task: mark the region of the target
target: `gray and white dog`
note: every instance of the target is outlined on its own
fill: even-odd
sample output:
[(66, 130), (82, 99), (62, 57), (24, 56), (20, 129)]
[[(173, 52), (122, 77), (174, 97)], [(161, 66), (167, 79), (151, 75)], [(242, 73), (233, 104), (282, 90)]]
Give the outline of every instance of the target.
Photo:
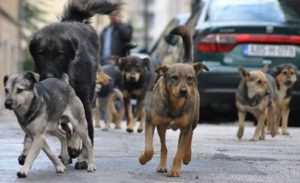
[(88, 161), (87, 170), (90, 172), (94, 172), (96, 168), (95, 167), (93, 155), (93, 148), (90, 140), (88, 136), (86, 121), (83, 105), (80, 100), (76, 95), (73, 89), (68, 83), (68, 75), (64, 74), (61, 79), (56, 79), (52, 78), (41, 81), (39, 81), (39, 75), (32, 72), (28, 72), (24, 74), (13, 74), (4, 76), (5, 96), (5, 107), (8, 109), (13, 110), (18, 120), (19, 124), (25, 133), (24, 149), (19, 159), (19, 163), (21, 158), (24, 164), (20, 171), (17, 174), (18, 177), (26, 177), (33, 163), (41, 149), (44, 151), (53, 163), (58, 173), (63, 173), (65, 168), (63, 163), (61, 161), (51, 150), (46, 141), (46, 133), (49, 133), (58, 137), (61, 142), (61, 157), (63, 161), (68, 161), (69, 157), (67, 149), (66, 133), (61, 128), (60, 122), (65, 121), (70, 121), (75, 132), (81, 138), (83, 146), (82, 151), (77, 161), (79, 162), (83, 160), (85, 155), (88, 154)]

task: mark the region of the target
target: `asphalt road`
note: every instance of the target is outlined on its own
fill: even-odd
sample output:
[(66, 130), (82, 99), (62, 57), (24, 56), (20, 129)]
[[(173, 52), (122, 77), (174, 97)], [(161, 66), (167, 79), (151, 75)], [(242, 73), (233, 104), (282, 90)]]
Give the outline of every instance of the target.
[[(165, 173), (156, 173), (155, 170), (159, 160), (160, 145), (157, 134), (155, 134), (155, 154), (152, 160), (142, 167), (138, 162), (138, 158), (144, 147), (144, 135), (136, 132), (132, 134), (125, 133), (125, 127), (121, 130), (112, 129), (106, 133), (100, 129), (95, 128), (95, 147), (94, 151), (97, 170), (95, 173), (88, 173), (84, 170), (79, 171), (74, 169), (74, 163), (67, 166), (65, 173), (56, 175), (54, 167), (50, 161), (42, 151), (34, 163), (29, 175), (26, 179), (18, 179), (16, 173), (20, 168), (17, 162), (17, 158), (22, 149), (22, 143), (24, 134), (19, 127), (15, 117), (10, 112), (0, 115), (0, 182), (62, 182), (66, 183), (71, 182), (125, 182), (199, 182), (219, 182), (224, 183), (245, 182), (252, 183), (256, 182), (267, 183), (279, 183), (300, 182), (300, 129), (296, 128), (290, 128), (291, 136), (283, 136), (279, 135), (274, 138), (267, 136), (265, 141), (253, 142), (248, 140), (252, 137), (255, 128), (249, 123), (244, 136), (244, 139), (239, 141), (236, 137), (237, 124), (216, 125), (200, 124), (195, 130), (192, 148), (192, 161), (188, 166), (182, 165), (181, 177), (177, 178), (167, 178)], [(168, 161), (170, 167), (177, 147), (178, 132), (168, 131), (167, 136), (167, 143), (169, 152)], [(52, 149), (58, 154), (60, 150), (59, 144), (56, 138), (49, 136), (48, 141)]]

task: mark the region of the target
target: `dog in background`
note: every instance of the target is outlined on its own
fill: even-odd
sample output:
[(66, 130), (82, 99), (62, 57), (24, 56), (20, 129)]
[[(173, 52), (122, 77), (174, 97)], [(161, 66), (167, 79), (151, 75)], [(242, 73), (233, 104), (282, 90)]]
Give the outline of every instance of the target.
[(276, 82), (274, 78), (270, 75), (266, 73), (267, 69), (266, 66), (260, 70), (257, 70), (248, 72), (244, 67), (240, 66), (239, 70), (241, 77), (241, 81), (238, 87), (236, 94), (236, 104), (238, 112), (239, 128), (237, 134), (238, 139), (242, 138), (244, 131), (244, 124), (246, 113), (249, 112), (257, 119), (257, 126), (253, 138), (250, 140), (256, 141), (265, 139), (265, 123), (266, 119), (270, 127), (272, 137), (276, 136), (275, 135), (275, 124), (277, 120), (276, 116), (277, 108), (277, 93)]
[(76, 134), (80, 137), (83, 143), (83, 147), (82, 152), (79, 156), (78, 161), (81, 162), (84, 153), (88, 153), (88, 161), (87, 170), (91, 172), (95, 171), (95, 167), (93, 155), (93, 147), (88, 135), (83, 105), (68, 82), (68, 76), (64, 74), (62, 76), (62, 80), (51, 78), (39, 82), (39, 75), (32, 72), (28, 72), (23, 75), (14, 74), (4, 76), (5, 96), (6, 97), (5, 104), (6, 108), (14, 111), (20, 125), (26, 135), (25, 138), (24, 149), (21, 155), (24, 164), (20, 171), (16, 174), (19, 178), (26, 177), (41, 149), (44, 151), (53, 163), (58, 173), (63, 173), (65, 168), (62, 162), (52, 151), (46, 141), (46, 133), (52, 134), (58, 137), (61, 143), (61, 153), (60, 157), (64, 160), (68, 161), (69, 157), (67, 149), (66, 132), (60, 128), (60, 121), (67, 121), (71, 122)]
[[(97, 66), (99, 62), (99, 58), (100, 48), (98, 35), (94, 29), (89, 23), (89, 19), (96, 14), (109, 14), (114, 11), (120, 9), (121, 3), (117, 2), (97, 0), (69, 0), (61, 17), (61, 22), (48, 25), (43, 28), (34, 34), (32, 40), (30, 41), (29, 48), (35, 64), (35, 69), (41, 76), (41, 80), (53, 77), (60, 78), (63, 73), (67, 73), (70, 78), (70, 84), (73, 88), (83, 104), (86, 118), (89, 136), (93, 144), (94, 132), (91, 111), (92, 104), (95, 92)], [(75, 136), (71, 136), (75, 138), (74, 143), (68, 144), (70, 156), (73, 158), (77, 157), (80, 151), (78, 145), (79, 138)], [(78, 164), (77, 168), (83, 169), (87, 167), (82, 167)]]
[[(105, 130), (109, 130), (110, 128), (111, 121), (114, 121), (117, 129), (121, 129), (121, 123), (123, 114), (124, 114), (123, 99), (123, 95), (121, 91), (120, 90), (122, 80), (122, 76), (120, 71), (118, 67), (114, 65), (104, 65), (99, 72), (98, 76), (97, 77), (97, 82), (102, 82), (102, 84), (105, 79), (103, 72), (104, 73), (110, 78), (108, 82), (103, 85), (102, 85), (101, 90), (97, 91), (96, 106), (94, 117), (95, 117), (95, 125), (96, 127), (100, 127), (100, 112), (103, 111), (105, 115), (104, 121), (106, 126), (102, 129)], [(115, 102), (117, 97), (121, 102), (121, 109), (123, 109), (123, 112), (119, 112), (119, 117), (115, 109)]]
[(282, 64), (277, 66), (276, 66), (272, 69), (271, 74), (275, 79), (276, 80), (276, 84), (278, 91), (278, 106), (279, 110), (277, 114), (278, 114), (278, 120), (276, 124), (276, 131), (278, 134), (278, 129), (281, 121), (282, 130), (282, 134), (285, 135), (289, 135), (288, 129), (288, 122), (290, 109), (289, 106), (292, 96), (293, 87), (295, 83), (297, 80), (297, 68), (295, 65), (291, 64)]
[(157, 168), (157, 172), (167, 172), (167, 149), (165, 135), (166, 137), (166, 130), (170, 128), (174, 130), (180, 129), (180, 133), (177, 152), (173, 161), (173, 164), (167, 175), (172, 177), (176, 177), (180, 175), (181, 163), (188, 164), (191, 160), (191, 147), (193, 131), (196, 127), (199, 120), (200, 102), (200, 97), (197, 85), (197, 74), (202, 70), (209, 70), (204, 64), (200, 63), (188, 64), (188, 62), (192, 62), (192, 50), (191, 37), (188, 31), (185, 27), (179, 26), (172, 30), (170, 34), (180, 35), (183, 39), (185, 51), (182, 61), (183, 63), (178, 63), (171, 65), (163, 65), (158, 67), (156, 71), (160, 77), (154, 87), (152, 94), (151, 93), (150, 105), (146, 107), (147, 115), (146, 114), (145, 143), (145, 149), (143, 154), (139, 158), (139, 162), (143, 165), (152, 159), (154, 153), (153, 146), (153, 135), (155, 127), (157, 127), (157, 131), (160, 138), (161, 146), (161, 153), (159, 166)]
[[(137, 56), (133, 56), (129, 56), (116, 58), (116, 63), (119, 67), (121, 71), (122, 75), (122, 85), (121, 90), (123, 93), (125, 110), (127, 118), (127, 132), (132, 133), (136, 124), (136, 120), (140, 119), (140, 124), (137, 131), (141, 133), (144, 129), (145, 123), (145, 115), (146, 115), (144, 107), (145, 99), (147, 92), (153, 88), (156, 78), (156, 74), (154, 70), (154, 67), (149, 58), (141, 58)], [(132, 109), (131, 103), (131, 99), (136, 99), (136, 104), (134, 112)], [(134, 46), (130, 45), (127, 45), (128, 49), (130, 49)]]

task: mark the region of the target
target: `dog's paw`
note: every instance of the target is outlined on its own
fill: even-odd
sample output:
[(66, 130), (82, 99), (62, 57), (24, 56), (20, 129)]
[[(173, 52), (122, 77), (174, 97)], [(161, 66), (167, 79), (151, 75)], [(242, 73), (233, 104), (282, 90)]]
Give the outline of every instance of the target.
[(88, 163), (84, 161), (80, 162), (76, 162), (75, 167), (75, 169), (87, 169), (88, 167)]
[(18, 171), (20, 172), (17, 172), (17, 177), (20, 178), (26, 178), (27, 177), (27, 173), (22, 171)]
[(251, 141), (258, 141), (260, 139), (258, 137), (254, 137), (249, 140)]
[(147, 153), (149, 154), (144, 154), (140, 155), (139, 160), (140, 164), (143, 165), (145, 164), (152, 159), (153, 153)]
[(21, 155), (18, 157), (18, 161), (19, 165), (24, 165), (26, 159), (26, 155)]
[(185, 156), (183, 160), (183, 164), (188, 165), (189, 164), (191, 160), (191, 156)]
[(72, 158), (68, 157), (66, 157), (58, 156), (61, 161), (64, 165), (72, 164)]
[(81, 152), (81, 150), (80, 149), (76, 149), (71, 147), (68, 147), (68, 153), (71, 159), (72, 157), (73, 159), (78, 157)]
[(89, 164), (87, 170), (89, 172), (95, 172), (96, 171), (96, 167), (95, 164)]
[(282, 135), (289, 136), (291, 134), (287, 131), (283, 131), (282, 134)]
[(237, 138), (240, 140), (243, 136), (244, 132), (244, 128), (239, 128), (237, 134)]
[(138, 128), (137, 131), (139, 133), (143, 132), (143, 128)]
[(180, 169), (178, 169), (172, 168), (167, 174), (168, 177), (179, 177), (180, 175)]
[(167, 170), (166, 166), (160, 165), (159, 165), (156, 170), (157, 172), (162, 173), (166, 173), (167, 171)]
[(131, 128), (127, 128), (126, 131), (130, 133), (134, 132), (133, 131), (133, 129)]
[(109, 128), (105, 127), (101, 130), (104, 131), (109, 131)]
[(64, 173), (65, 167), (62, 163), (61, 165), (56, 166), (56, 172), (59, 173)]
[(265, 136), (261, 136), (260, 135), (259, 140), (265, 140)]

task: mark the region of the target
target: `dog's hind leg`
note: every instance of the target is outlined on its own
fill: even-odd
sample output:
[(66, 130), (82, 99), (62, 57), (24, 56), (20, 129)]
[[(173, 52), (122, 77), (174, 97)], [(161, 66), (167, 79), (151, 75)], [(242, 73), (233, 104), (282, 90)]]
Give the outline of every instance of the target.
[(36, 158), (43, 147), (45, 142), (45, 133), (41, 134), (39, 134), (34, 136), (33, 139), (32, 147), (30, 149), (26, 158), (26, 160), (23, 166), (19, 172), (18, 171), (17, 175), (19, 178), (27, 177), (29, 171), (32, 166), (33, 163)]
[(108, 131), (110, 129), (111, 125), (112, 116), (110, 108), (109, 104), (110, 106), (109, 99), (111, 97), (105, 97), (107, 98), (103, 99), (101, 104), (103, 105), (105, 114), (104, 123), (105, 121), (105, 127), (103, 129), (104, 131)]
[(59, 173), (63, 173), (65, 169), (65, 167), (59, 158), (57, 158), (57, 156), (53, 153), (48, 144), (46, 141), (46, 139), (44, 145), (43, 150), (52, 162), (54, 165), (56, 169), (56, 172)]
[(152, 159), (154, 151), (153, 146), (153, 140), (154, 126), (151, 122), (147, 121), (146, 123), (145, 130), (145, 149), (143, 154), (141, 156), (140, 154), (139, 160), (140, 164), (144, 165), (145, 164), (150, 160)]
[(70, 157), (68, 153), (68, 146), (66, 138), (66, 132), (60, 128), (58, 127), (56, 130), (51, 132), (51, 135), (57, 136), (60, 141), (61, 145), (61, 152), (59, 157), (63, 163), (64, 165), (72, 163), (72, 159)]
[(288, 128), (288, 122), (289, 112), (290, 112), (289, 108), (284, 108), (282, 112), (282, 134), (285, 135), (289, 135)]
[(122, 100), (121, 105), (117, 116), (116, 123), (116, 127), (117, 129), (121, 129), (121, 123), (125, 112), (125, 108), (124, 103)]
[(139, 126), (137, 130), (140, 134), (144, 129), (145, 128), (146, 114), (145, 108), (143, 106), (143, 109), (141, 113), (140, 122)]
[(192, 129), (193, 128), (189, 127), (186, 129), (181, 130), (179, 139), (178, 144), (178, 148), (175, 157), (173, 161), (173, 164), (170, 170), (168, 171), (167, 176), (172, 177), (176, 177), (180, 176), (181, 163), (183, 160), (185, 153), (186, 150), (188, 146), (188, 139), (189, 141), (191, 134), (192, 136)]
[(68, 153), (71, 158), (77, 158), (81, 151), (81, 143), (80, 138), (77, 132), (75, 131), (74, 131), (70, 141), (68, 144)]
[(95, 100), (96, 104), (94, 111), (94, 115), (95, 127), (100, 128), (101, 128), (100, 121), (100, 101), (99, 97), (96, 97), (96, 102)]
[(166, 137), (166, 129), (167, 131), (166, 127), (162, 126), (157, 126), (157, 131), (160, 138), (161, 148), (160, 163), (158, 167), (157, 168), (157, 172), (167, 172), (167, 166), (166, 168), (167, 162), (167, 151), (166, 140), (165, 135)]
[(238, 110), (238, 114), (239, 126), (237, 134), (238, 139), (241, 139), (243, 136), (244, 132), (244, 128), (245, 124), (244, 124), (246, 113), (246, 112)]
[(32, 145), (32, 141), (33, 142), (31, 137), (29, 136), (31, 135), (25, 134), (24, 141), (24, 148), (21, 154), (18, 158), (18, 161), (20, 165), (24, 165), (25, 160)]

